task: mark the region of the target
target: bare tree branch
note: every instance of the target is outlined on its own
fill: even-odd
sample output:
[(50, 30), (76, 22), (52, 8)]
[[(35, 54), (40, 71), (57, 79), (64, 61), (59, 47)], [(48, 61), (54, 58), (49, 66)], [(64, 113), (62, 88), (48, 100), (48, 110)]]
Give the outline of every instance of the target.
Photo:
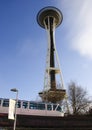
[(78, 86), (73, 82), (72, 81), (69, 85), (68, 90), (68, 100), (71, 106), (72, 112), (72, 114), (75, 114), (73, 115), (78, 114), (83, 114), (87, 111), (90, 104), (91, 103), (88, 97), (87, 96), (87, 91), (82, 88), (81, 86)]

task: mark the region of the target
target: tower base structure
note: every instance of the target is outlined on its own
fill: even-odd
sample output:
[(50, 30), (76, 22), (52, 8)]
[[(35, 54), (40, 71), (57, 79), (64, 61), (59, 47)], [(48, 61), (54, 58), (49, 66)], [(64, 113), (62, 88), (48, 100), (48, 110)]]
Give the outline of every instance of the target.
[(51, 90), (40, 92), (39, 95), (44, 102), (48, 102), (57, 103), (59, 101), (60, 101), (64, 99), (66, 94), (66, 90), (62, 89), (57, 89), (55, 90)]

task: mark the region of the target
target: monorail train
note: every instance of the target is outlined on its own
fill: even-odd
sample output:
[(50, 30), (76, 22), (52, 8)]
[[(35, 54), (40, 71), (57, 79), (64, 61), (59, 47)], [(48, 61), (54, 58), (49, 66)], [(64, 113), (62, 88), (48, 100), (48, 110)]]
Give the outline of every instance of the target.
[[(62, 109), (60, 105), (58, 104), (47, 103), (41, 102), (32, 101), (18, 100), (17, 105), (16, 114), (19, 115), (28, 115), (43, 116), (64, 116), (64, 112), (63, 114)], [(0, 114), (8, 114), (9, 108), (9, 99), (0, 98)]]

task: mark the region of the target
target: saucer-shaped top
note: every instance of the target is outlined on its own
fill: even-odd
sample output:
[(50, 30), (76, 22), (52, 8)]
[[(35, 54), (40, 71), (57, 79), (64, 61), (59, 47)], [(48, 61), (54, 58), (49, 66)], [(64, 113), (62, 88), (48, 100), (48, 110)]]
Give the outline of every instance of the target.
[(63, 16), (60, 10), (54, 7), (49, 6), (47, 7), (46, 7), (40, 10), (37, 15), (37, 21), (39, 25), (43, 28), (45, 28), (44, 21), (47, 17), (51, 17), (55, 19), (55, 24), (54, 22), (55, 27), (58, 27), (61, 23), (63, 19)]

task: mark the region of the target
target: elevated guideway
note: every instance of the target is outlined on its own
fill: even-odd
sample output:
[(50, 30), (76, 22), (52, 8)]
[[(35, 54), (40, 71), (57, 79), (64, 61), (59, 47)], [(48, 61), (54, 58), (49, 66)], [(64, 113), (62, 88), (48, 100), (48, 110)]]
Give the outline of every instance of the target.
[[(41, 129), (43, 130), (47, 130), (45, 129), (50, 130), (54, 129), (57, 130), (92, 130), (92, 117), (91, 115), (81, 116), (74, 116), (60, 117), (42, 116), (34, 116), (22, 115), (18, 115), (17, 118), (17, 127), (15, 127), (19, 130), (32, 130), (30, 129), (34, 130), (32, 129), (37, 130), (35, 129), (39, 130)], [(0, 114), (0, 127), (5, 128), (9, 128), (7, 129), (12, 130), (13, 126), (13, 120), (9, 120), (8, 117), (8, 115), (6, 114)]]

